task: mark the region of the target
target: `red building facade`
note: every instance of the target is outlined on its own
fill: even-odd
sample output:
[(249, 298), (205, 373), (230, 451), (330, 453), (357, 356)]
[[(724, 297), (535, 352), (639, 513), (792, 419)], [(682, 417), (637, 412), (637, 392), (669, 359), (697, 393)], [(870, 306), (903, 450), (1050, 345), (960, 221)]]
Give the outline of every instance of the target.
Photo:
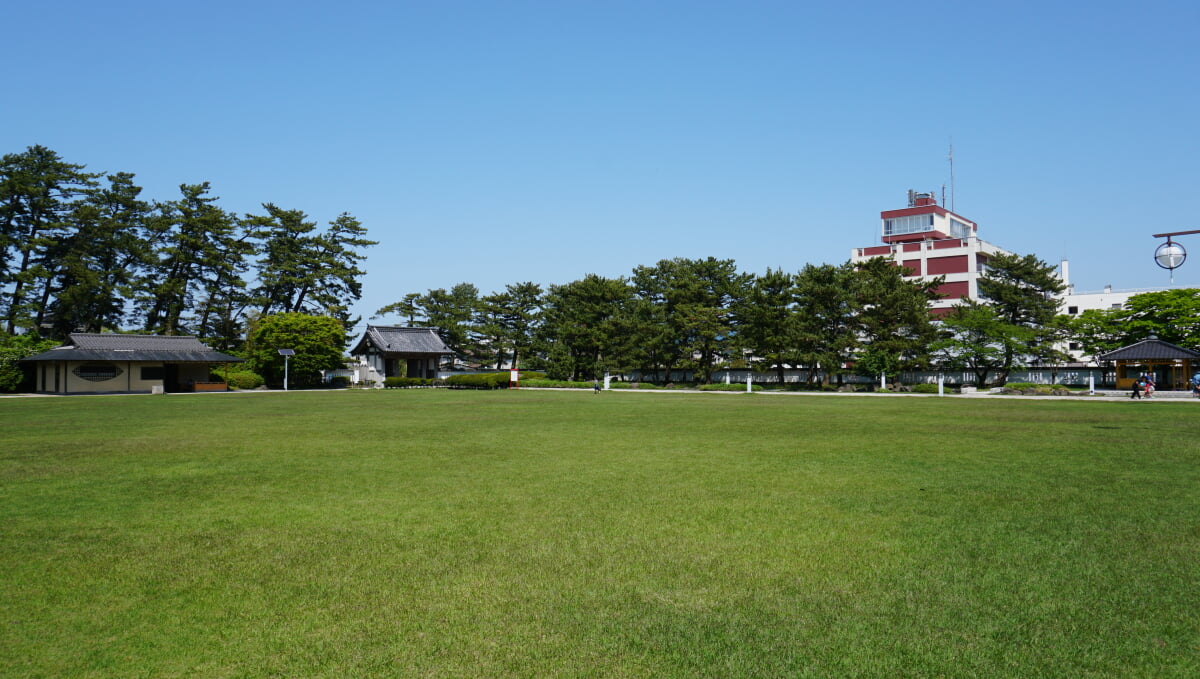
[(851, 263), (857, 263), (876, 257), (884, 257), (911, 270), (909, 275), (929, 280), (943, 275), (945, 280), (937, 289), (943, 298), (930, 309), (937, 315), (943, 315), (963, 298), (978, 299), (978, 281), (990, 257), (1008, 252), (978, 238), (976, 223), (938, 205), (934, 194), (909, 191), (907, 208), (880, 212), (882, 245), (856, 248), (851, 252)]

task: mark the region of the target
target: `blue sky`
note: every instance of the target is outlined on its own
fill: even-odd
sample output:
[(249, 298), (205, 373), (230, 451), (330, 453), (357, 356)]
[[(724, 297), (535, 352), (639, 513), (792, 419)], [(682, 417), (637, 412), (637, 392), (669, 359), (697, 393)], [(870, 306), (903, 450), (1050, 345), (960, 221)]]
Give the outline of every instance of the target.
[[(379, 245), (369, 250), (363, 300), (355, 308), (364, 317), (407, 294), (471, 281), (485, 294), (516, 282), (565, 283), (591, 273), (614, 277), (670, 257), (732, 257), (745, 272), (847, 261), (851, 248), (878, 243), (879, 211), (904, 207), (907, 189), (940, 192), (951, 181), (947, 150), (954, 144), (954, 208), (979, 224), (984, 240), (1055, 263), (1066, 256), (1078, 290), (1164, 286), (1169, 274), (1153, 263), (1154, 233), (1200, 229), (1200, 79), (1200, 2), (1130, 2), (599, 2), (115, 2), (23, 3), (6, 8), (4, 99), (0, 112), (0, 153), (42, 144), (93, 171), (134, 171), (148, 198), (173, 200), (179, 184), (210, 181), (224, 208), (241, 214), (259, 211), (262, 202), (303, 210), (322, 224), (347, 211), (359, 218)], [(1199, 235), (1180, 239), (1193, 258), (1176, 272), (1176, 284), (1200, 284)]]

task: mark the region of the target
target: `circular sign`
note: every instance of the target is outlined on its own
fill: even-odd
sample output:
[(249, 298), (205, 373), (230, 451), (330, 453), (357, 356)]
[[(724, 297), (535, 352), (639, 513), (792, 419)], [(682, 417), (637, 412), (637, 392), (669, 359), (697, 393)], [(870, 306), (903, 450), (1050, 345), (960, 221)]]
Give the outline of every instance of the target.
[(1186, 258), (1186, 252), (1182, 246), (1174, 242), (1169, 241), (1161, 245), (1156, 249), (1154, 257), (1159, 266), (1166, 269), (1172, 270), (1181, 266), (1184, 262)]

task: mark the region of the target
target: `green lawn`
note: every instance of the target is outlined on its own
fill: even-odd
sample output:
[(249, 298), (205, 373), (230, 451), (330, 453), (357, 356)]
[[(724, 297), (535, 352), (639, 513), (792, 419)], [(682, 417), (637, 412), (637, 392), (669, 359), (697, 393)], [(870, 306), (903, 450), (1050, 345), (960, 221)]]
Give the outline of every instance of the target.
[(1200, 408), (1192, 403), (609, 392), (373, 391), (0, 399), (0, 677), (904, 677), (1200, 677)]

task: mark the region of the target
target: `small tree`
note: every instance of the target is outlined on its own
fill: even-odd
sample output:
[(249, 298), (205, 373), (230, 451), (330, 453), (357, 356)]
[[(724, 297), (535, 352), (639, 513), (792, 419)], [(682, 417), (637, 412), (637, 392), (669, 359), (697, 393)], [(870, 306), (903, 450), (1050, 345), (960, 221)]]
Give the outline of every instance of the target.
[(946, 369), (965, 370), (974, 373), (976, 386), (987, 387), (989, 375), (999, 374), (1002, 385), (1011, 364), (1011, 356), (1020, 355), (1023, 348), (1027, 346), (1032, 333), (1028, 329), (1005, 322), (996, 309), (984, 303), (965, 299), (962, 304), (955, 306), (943, 320), (944, 338), (933, 343), (931, 348), (937, 355), (941, 366)]
[(278, 354), (278, 349), (292, 349), (296, 352), (287, 362), (290, 384), (305, 386), (319, 384), (321, 380), (321, 371), (342, 368), (346, 337), (344, 325), (339, 319), (325, 316), (312, 316), (300, 313), (284, 313), (264, 317), (253, 323), (247, 338), (247, 356), (249, 367), (272, 384), (282, 384), (286, 360)]
[(56, 344), (53, 340), (43, 339), (35, 335), (28, 334), (20, 335), (10, 335), (6, 333), (0, 332), (0, 392), (11, 392), (19, 388), (24, 379), (24, 373), (19, 364), (20, 360), (33, 355), (53, 348)]

